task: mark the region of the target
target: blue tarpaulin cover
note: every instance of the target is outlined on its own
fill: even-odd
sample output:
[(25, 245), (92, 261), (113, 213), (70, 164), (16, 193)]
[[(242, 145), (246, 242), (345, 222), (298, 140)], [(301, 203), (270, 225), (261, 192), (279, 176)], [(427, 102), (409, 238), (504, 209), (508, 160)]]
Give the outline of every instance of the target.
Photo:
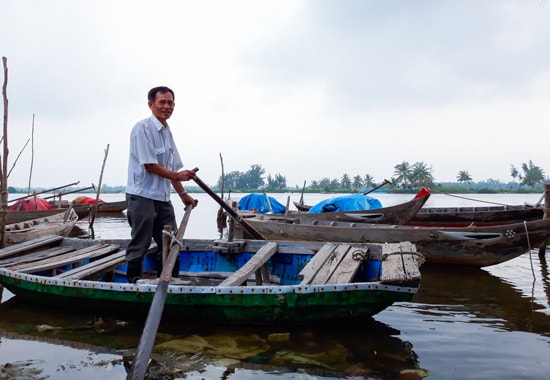
[(343, 211), (366, 210), (382, 208), (381, 202), (375, 198), (361, 194), (353, 194), (351, 195), (343, 196), (327, 199), (320, 202), (313, 206), (307, 213), (317, 213), (328, 212)]
[(238, 206), (238, 210), (250, 210), (255, 209), (259, 213), (267, 213), (273, 211), (273, 213), (285, 213), (286, 207), (277, 201), (275, 198), (262, 194), (251, 193), (245, 196), (239, 200)]

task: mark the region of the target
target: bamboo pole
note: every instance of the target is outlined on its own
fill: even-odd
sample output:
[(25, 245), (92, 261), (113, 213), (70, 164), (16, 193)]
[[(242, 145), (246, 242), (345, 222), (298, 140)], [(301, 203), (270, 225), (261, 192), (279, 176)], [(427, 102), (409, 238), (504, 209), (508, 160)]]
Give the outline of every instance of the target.
[(33, 168), (34, 156), (34, 125), (35, 115), (33, 114), (32, 126), (31, 137), (31, 161), (29, 175), (28, 192), (26, 193), (30, 194), (31, 185)]
[[(81, 182), (79, 181), (73, 183), (53, 188), (52, 188), (38, 192), (36, 192), (36, 195), (46, 193), (54, 192), (59, 189), (65, 188), (71, 186), (75, 186), (77, 185)], [(28, 194), (28, 195), (10, 200), (9, 199), (8, 203), (15, 202), (19, 200), (28, 198), (35, 195), (31, 194)], [(48, 196), (50, 197), (45, 197), (44, 199), (50, 198), (53, 196)], [(85, 189), (81, 189), (77, 191), (81, 191)]]
[(7, 175), (7, 178), (9, 178), (9, 176), (14, 168), (22, 153), (26, 148), (28, 144), (30, 141), (30, 139), (28, 139), (24, 146), (19, 153), (11, 167)]
[(0, 212), (0, 248), (5, 247), (5, 230), (7, 215), (8, 194), (7, 191), (7, 169), (8, 147), (8, 103), (7, 92), (8, 74), (7, 59), (6, 57), (2, 57), (4, 72), (4, 78), (2, 90), (4, 110), (3, 119), (3, 152), (2, 163), (0, 171), (1, 182), (0, 197), (1, 201)]
[[(544, 210), (543, 218), (549, 218), (550, 216), (550, 184), (545, 184), (544, 187), (544, 203), (543, 212)], [(541, 257), (542, 258), (545, 254), (548, 241), (546, 241), (539, 249), (539, 257)]]
[(91, 235), (92, 239), (94, 238), (93, 225), (97, 211), (100, 194), (102, 183), (102, 178), (106, 161), (108, 155), (109, 149), (109, 144), (107, 144), (107, 146), (105, 150), (105, 154), (100, 174), (99, 182), (98, 184), (96, 196), (96, 200), (95, 204), (92, 205), (91, 210), (89, 226), (90, 232), (91, 230)]

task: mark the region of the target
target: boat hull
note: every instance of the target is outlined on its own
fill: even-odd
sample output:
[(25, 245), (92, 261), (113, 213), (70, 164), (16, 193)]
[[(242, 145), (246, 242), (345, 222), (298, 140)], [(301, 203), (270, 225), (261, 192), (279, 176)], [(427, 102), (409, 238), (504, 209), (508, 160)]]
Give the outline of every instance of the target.
[(406, 226), (400, 225), (388, 225), (301, 220), (292, 224), (254, 218), (250, 218), (246, 220), (267, 239), (326, 241), (333, 241), (359, 243), (371, 242), (376, 243), (408, 241), (416, 245), (417, 249), (426, 259), (427, 263), (438, 264), (463, 265), (481, 267), (498, 264), (512, 259), (530, 250), (543, 246), (550, 237), (550, 218), (527, 222), (494, 226), (459, 228)]
[[(287, 286), (244, 289), (237, 287), (201, 289), (199, 293), (195, 287), (183, 286), (169, 286), (164, 309), (164, 317), (183, 320), (219, 323), (260, 324), (308, 322), (366, 317), (374, 315), (396, 302), (410, 302), (416, 292), (416, 288), (410, 288), (376, 284), (359, 284), (352, 286), (306, 286), (298, 288), (294, 286)], [(19, 297), (37, 304), (62, 308), (102, 311), (116, 315), (146, 316), (156, 289), (156, 285), (110, 284), (99, 286), (89, 281), (48, 281), (44, 283), (39, 276), (26, 275), (17, 278), (4, 274), (0, 268), (3, 285)]]
[[(239, 241), (227, 243), (199, 240), (186, 240), (180, 252), (180, 278), (168, 286), (162, 318), (228, 324), (292, 324), (354, 319), (372, 316), (396, 302), (407, 302), (412, 300), (420, 285), (420, 264), (424, 261), (411, 244), (397, 245), (389, 250), (387, 245), (358, 245), (322, 244), (310, 242), (291, 242)], [(124, 260), (123, 251), (109, 253), (108, 257), (93, 256), (95, 261), (62, 261), (59, 255), (57, 265), (51, 264), (54, 260), (50, 258), (45, 262), (9, 257), (0, 262), (0, 283), (19, 298), (41, 305), (63, 309), (89, 310), (106, 315), (127, 315), (141, 318), (147, 315), (157, 287), (158, 280), (127, 283), (125, 274), (127, 263), (118, 264), (113, 270), (98, 272), (93, 276), (75, 278), (72, 274), (87, 266), (97, 266), (101, 261), (116, 256)], [(261, 256), (269, 244), (277, 248), (265, 263), (241, 279), (239, 273)], [(156, 255), (147, 255), (144, 264), (145, 273), (154, 268)], [(78, 258), (94, 254), (90, 247), (77, 247), (83, 255)], [(409, 263), (408, 269), (397, 270), (394, 264), (404, 260)], [(349, 274), (347, 267), (350, 263), (356, 266), (347, 281), (341, 279)], [(65, 260), (70, 260), (77, 255), (71, 251), (63, 255)], [(268, 281), (261, 282), (265, 274), (258, 275), (260, 270), (269, 272)], [(308, 268), (313, 271), (313, 277), (300, 275)], [(329, 276), (318, 282), (313, 281), (330, 272)], [(323, 264), (319, 267), (311, 266), (314, 260)], [(232, 285), (230, 280), (235, 278), (239, 285)], [(359, 252), (369, 256), (356, 257)], [(102, 244), (110, 249), (113, 244)], [(325, 260), (319, 258), (327, 253)], [(334, 266), (338, 262), (347, 264)]]

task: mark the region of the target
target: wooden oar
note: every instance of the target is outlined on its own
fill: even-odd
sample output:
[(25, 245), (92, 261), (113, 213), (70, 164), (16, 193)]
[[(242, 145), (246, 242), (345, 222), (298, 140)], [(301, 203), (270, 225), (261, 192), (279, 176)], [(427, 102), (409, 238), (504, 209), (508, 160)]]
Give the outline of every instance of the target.
[(134, 359), (130, 371), (127, 376), (127, 380), (140, 380), (144, 379), (145, 374), (158, 328), (162, 315), (168, 287), (171, 277), (172, 271), (181, 247), (178, 241), (183, 237), (190, 214), (193, 206), (189, 205), (185, 208), (185, 212), (179, 227), (176, 233), (176, 242), (171, 246), (168, 258), (164, 264), (155, 293), (153, 300), (150, 307), (146, 321)]
[(212, 190), (198, 177), (196, 176), (194, 180), (198, 185), (200, 187), (214, 199), (220, 206), (226, 210), (228, 214), (244, 228), (254, 239), (261, 240), (266, 240), (266, 238), (243, 218), (228, 205)]
[(48, 193), (53, 191), (71, 186), (77, 185), (81, 182), (79, 181), (73, 183), (62, 186), (57, 187), (37, 192), (32, 194), (17, 198), (9, 200), (8, 202), (13, 202), (24, 199), (32, 197), (35, 195), (43, 194), (44, 193)]
[(365, 195), (366, 195), (386, 185), (392, 183), (386, 179), (384, 179), (384, 182), (370, 190), (362, 194)]

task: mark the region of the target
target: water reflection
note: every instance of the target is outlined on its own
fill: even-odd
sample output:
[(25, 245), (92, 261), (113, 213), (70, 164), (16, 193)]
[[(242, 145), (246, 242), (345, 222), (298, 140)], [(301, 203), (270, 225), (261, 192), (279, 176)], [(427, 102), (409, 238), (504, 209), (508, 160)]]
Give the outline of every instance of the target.
[[(471, 268), (424, 266), (422, 270), (422, 284), (414, 299), (417, 304), (416, 309), (419, 313), (427, 315), (447, 315), (450, 319), (455, 320), (464, 314), (469, 322), (478, 323), (491, 323), (496, 327), (512, 331), (525, 331), (541, 333), (548, 333), (550, 317), (537, 311), (543, 310), (544, 306), (538, 304), (530, 297), (523, 294), (521, 290), (514, 288), (511, 284), (499, 277), (490, 273), (483, 269)], [(548, 275), (544, 281), (548, 281)]]
[[(194, 370), (204, 370), (208, 364), (228, 369), (251, 370), (280, 375), (285, 380), (298, 372), (333, 378), (341, 378), (351, 376), (362, 376), (372, 378), (396, 378), (407, 371), (415, 378), (424, 371), (418, 369), (417, 357), (411, 343), (400, 339), (398, 330), (370, 318), (353, 325), (317, 325), (306, 328), (286, 328), (254, 326), (243, 327), (239, 326), (197, 325), (183, 324), (171, 321), (162, 321), (155, 347), (156, 362), (167, 362), (175, 357), (179, 358), (177, 366), (188, 365), (188, 360), (192, 360)], [(80, 313), (76, 311), (61, 313), (55, 310), (43, 309), (38, 313), (36, 308), (21, 302), (14, 297), (0, 305), (0, 336), (12, 339), (32, 340), (121, 356), (131, 354), (139, 341), (143, 321), (104, 319), (100, 316)], [(123, 367), (123, 360), (113, 362)], [(196, 358), (198, 353), (202, 360)]]

